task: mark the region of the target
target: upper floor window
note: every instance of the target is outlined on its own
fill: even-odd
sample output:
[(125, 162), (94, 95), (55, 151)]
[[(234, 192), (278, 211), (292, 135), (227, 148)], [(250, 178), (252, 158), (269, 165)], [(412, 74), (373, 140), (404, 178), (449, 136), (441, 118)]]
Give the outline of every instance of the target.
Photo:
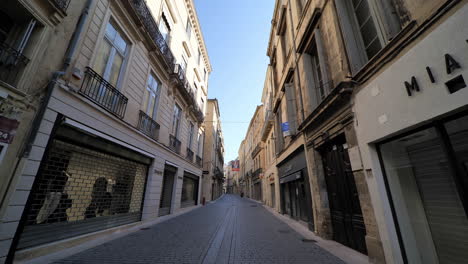
[(161, 85), (158, 79), (152, 74), (150, 74), (145, 91), (145, 95), (143, 105), (143, 110), (146, 114), (154, 119), (155, 119), (157, 111), (158, 102), (160, 91), (160, 85)]
[(207, 71), (208, 70), (204, 69), (204, 77), (203, 78), (206, 83), (207, 80)]
[(40, 41), (38, 36), (42, 33), (43, 26), (34, 18), (28, 10), (24, 8), (20, 1), (2, 1), (0, 8), (0, 80), (13, 86), (16, 86), (21, 77), (23, 71), (29, 62), (30, 55), (34, 54), (34, 50), (38, 47), (36, 44)]
[(194, 93), (196, 94), (198, 90), (198, 88), (196, 83), (194, 80)]
[(305, 5), (307, 1), (308, 0), (296, 0), (296, 9), (298, 13), (299, 17), (301, 15)]
[(167, 44), (170, 40), (170, 29), (169, 24), (166, 17), (163, 12), (159, 24), (159, 30), (163, 37)]
[(197, 62), (199, 66), (201, 62), (201, 52), (199, 48), (198, 50), (197, 57)]
[(205, 102), (203, 98), (201, 98), (201, 106), (200, 106), (202, 111), (204, 112), (204, 106)]
[(189, 124), (189, 130), (188, 141), (187, 145), (190, 150), (192, 145), (193, 139), (194, 129), (194, 125), (191, 121)]
[(186, 59), (183, 55), (182, 58), (181, 67), (184, 73), (186, 73), (187, 65), (188, 64)]
[(99, 50), (95, 64), (95, 69), (97, 73), (101, 75), (105, 79), (115, 87), (117, 87), (122, 69), (123, 64), (126, 56), (128, 44), (114, 26), (109, 22), (106, 27), (105, 35)]
[(401, 30), (401, 24), (396, 11), (391, 1), (385, 0), (354, 0), (350, 1), (346, 0), (335, 0), (339, 18), (343, 34), (350, 59), (352, 71), (355, 72), (361, 68), (365, 63), (376, 55), (383, 47), (387, 43)]
[(174, 105), (173, 120), (172, 129), (172, 133), (174, 136), (174, 137), (178, 138), (178, 135), (180, 126), (182, 111), (180, 107), (176, 104)]
[(197, 154), (200, 158), (202, 155), (201, 156), (203, 141), (203, 134), (201, 133), (198, 134), (197, 149)]
[(315, 84), (315, 88), (318, 94), (318, 98), (323, 99), (325, 96), (324, 82), (322, 74), (322, 70), (317, 50), (317, 46), (315, 45), (314, 44), (310, 51), (311, 62), (312, 66), (312, 75), (314, 79)]
[(189, 39), (191, 38), (192, 28), (192, 26), (189, 18), (187, 18), (186, 31), (188, 38)]

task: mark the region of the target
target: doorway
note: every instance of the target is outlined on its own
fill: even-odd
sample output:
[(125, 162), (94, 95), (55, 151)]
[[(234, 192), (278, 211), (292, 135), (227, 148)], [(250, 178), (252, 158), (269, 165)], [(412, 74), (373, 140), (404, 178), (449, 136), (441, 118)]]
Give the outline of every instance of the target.
[(357, 189), (348, 154), (346, 140), (344, 135), (341, 135), (326, 145), (321, 152), (324, 166), (325, 174), (333, 232), (333, 239), (338, 242), (367, 255), (367, 249), (365, 241), (366, 230), (359, 200), (359, 195)]
[(160, 207), (159, 212), (159, 216), (167, 215), (170, 214), (171, 208), (173, 189), (175, 175), (178, 169), (174, 167), (166, 164), (164, 172), (163, 181), (162, 185), (163, 185), (161, 196)]

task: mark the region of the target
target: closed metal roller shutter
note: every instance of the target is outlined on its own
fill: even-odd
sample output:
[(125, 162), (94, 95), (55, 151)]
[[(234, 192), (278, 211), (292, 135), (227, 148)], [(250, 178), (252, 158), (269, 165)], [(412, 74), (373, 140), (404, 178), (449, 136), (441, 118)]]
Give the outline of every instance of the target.
[(198, 196), (198, 183), (199, 181), (197, 176), (191, 174), (186, 172), (184, 175), (182, 190), (181, 201), (181, 207), (186, 207), (193, 206), (197, 204)]
[(170, 214), (171, 207), (172, 201), (172, 197), (174, 185), (175, 176), (178, 169), (174, 167), (167, 164), (166, 163), (163, 178), (163, 186), (161, 195), (161, 199), (159, 212), (159, 216), (162, 216)]
[[(445, 154), (441, 145), (440, 140), (431, 140), (408, 147), (408, 151), (413, 167), (413, 171), (417, 182), (429, 225), (440, 263), (454, 264), (461, 263), (467, 263), (468, 257), (468, 220), (466, 216), (449, 166), (449, 162)], [(456, 148), (467, 144), (468, 137), (455, 137), (451, 139), (456, 143)]]
[[(78, 144), (60, 136), (53, 139), (43, 160), (32, 192), (30, 196), (25, 217), (25, 225), (19, 241), (18, 249), (26, 248), (130, 223), (140, 220), (148, 165), (131, 159), (118, 156), (108, 152), (90, 148), (85, 144)], [(65, 128), (62, 132), (69, 131), (68, 136), (75, 136), (74, 140), (87, 143), (91, 143), (97, 140), (85, 135), (79, 135)], [(116, 154), (123, 154), (125, 150), (117, 151), (119, 147), (113, 146), (110, 142), (96, 142), (93, 147), (105, 146), (108, 151), (117, 150)], [(129, 156), (138, 157), (138, 153), (133, 153)]]

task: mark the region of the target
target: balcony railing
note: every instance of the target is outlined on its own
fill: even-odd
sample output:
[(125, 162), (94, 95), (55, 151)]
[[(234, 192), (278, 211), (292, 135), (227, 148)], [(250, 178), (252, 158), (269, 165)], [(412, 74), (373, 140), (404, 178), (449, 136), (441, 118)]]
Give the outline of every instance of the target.
[(53, 4), (60, 10), (65, 13), (67, 11), (69, 4), (72, 1), (70, 0), (48, 0)]
[(264, 172), (263, 171), (263, 169), (261, 168), (259, 168), (252, 173), (252, 178), (254, 179), (259, 177), (260, 173)]
[(200, 106), (198, 105), (194, 91), (191, 86), (186, 77), (185, 71), (180, 64), (176, 64), (174, 69), (173, 78), (175, 79), (176, 85), (179, 91), (187, 102), (189, 103), (191, 111), (193, 112), (198, 122), (202, 123), (204, 119), (204, 115), (202, 110)]
[(158, 25), (155, 20), (151, 12), (146, 4), (145, 0), (123, 0), (131, 5), (136, 14), (138, 19), (143, 26), (149, 37), (154, 43), (158, 48), (160, 53), (164, 59), (168, 67), (167, 72), (172, 73), (174, 69), (174, 64), (175, 60), (173, 55), (166, 41), (161, 33), (158, 28)]
[(92, 101), (104, 109), (121, 119), (123, 119), (128, 101), (128, 98), (121, 93), (112, 85), (108, 82), (101, 76), (89, 67), (87, 67), (85, 73), (85, 77), (83, 82), (79, 91), (80, 94)]
[(171, 135), (170, 135), (170, 144), (169, 146), (171, 150), (178, 154), (180, 154), (181, 144), (181, 143), (175, 136)]
[(139, 117), (138, 125), (138, 129), (144, 133), (146, 135), (156, 140), (160, 139), (159, 138), (159, 133), (160, 125), (149, 116), (147, 114), (140, 110)]
[(30, 60), (21, 53), (4, 43), (0, 42), (0, 80), (12, 86), (16, 86), (20, 75)]
[(186, 151), (187, 155), (186, 153), (186, 159), (191, 162), (193, 162), (194, 152), (189, 148), (187, 148), (187, 153)]
[(261, 148), (260, 143), (258, 143), (254, 149), (251, 154), (252, 159), (253, 158), (261, 151), (262, 147)]
[(204, 166), (203, 165), (202, 162), (202, 158), (200, 156), (196, 155), (196, 164), (200, 167)]

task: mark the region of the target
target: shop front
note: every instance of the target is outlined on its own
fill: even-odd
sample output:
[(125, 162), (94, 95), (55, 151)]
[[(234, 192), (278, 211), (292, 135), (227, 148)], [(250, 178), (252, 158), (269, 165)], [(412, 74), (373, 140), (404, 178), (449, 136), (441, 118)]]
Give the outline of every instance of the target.
[(384, 142), (378, 145), (389, 195), (393, 198), (396, 219), (399, 224), (401, 239), (406, 248), (411, 249), (406, 253), (410, 259), (420, 258), (423, 263), (465, 263), (468, 258), (468, 126), (468, 112), (467, 115), (434, 123), (428, 126)]
[(311, 231), (314, 227), (313, 219), (310, 189), (305, 155), (303, 147), (301, 147), (278, 165), (278, 170), (280, 187), (281, 201), (281, 212), (288, 215), (292, 218), (306, 224)]
[(193, 174), (186, 171), (184, 173), (182, 189), (181, 200), (181, 207), (186, 207), (193, 206), (198, 204), (198, 195), (199, 177)]
[(43, 159), (26, 207), (22, 222), (22, 230), (17, 248), (22, 249), (60, 240), (141, 220), (142, 206), (148, 169), (151, 159), (136, 152), (66, 124), (60, 124), (51, 138)]
[(465, 263), (468, 258), (468, 89), (465, 84), (468, 77), (468, 21), (466, 17), (468, 5), (460, 4), (445, 18), (428, 30), (409, 51), (403, 54), (389, 67), (366, 85), (356, 94), (354, 110), (359, 124), (355, 125), (369, 185), (372, 191), (380, 233), (387, 238), (384, 245), (388, 256), (393, 258), (395, 263)]

